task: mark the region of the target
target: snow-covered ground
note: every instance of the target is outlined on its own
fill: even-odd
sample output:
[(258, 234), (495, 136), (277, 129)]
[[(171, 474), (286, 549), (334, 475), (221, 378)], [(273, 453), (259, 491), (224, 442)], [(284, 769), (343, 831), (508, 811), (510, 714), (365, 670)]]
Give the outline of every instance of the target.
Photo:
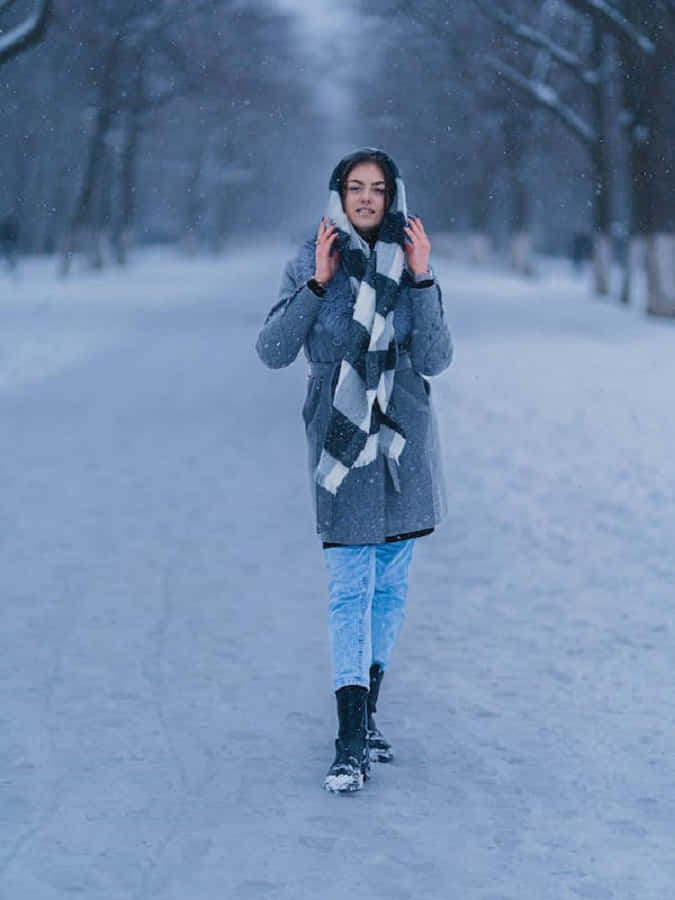
[(398, 750), (395, 764), (377, 767), (361, 794), (327, 795), (320, 786), (332, 756), (335, 719), (326, 630), (326, 577), (311, 514), (300, 411), (306, 371), (301, 360), (285, 371), (264, 370), (252, 349), (257, 329), (275, 296), (285, 249), (272, 246), (191, 263), (159, 252), (142, 255), (127, 272), (54, 281), (52, 262), (30, 262), (17, 286), (0, 279), (0, 561), (3, 627), (0, 648), (0, 897), (7, 900), (54, 900), (78, 895), (91, 900), (335, 900), (358, 896), (398, 900), (672, 900), (675, 869), (674, 535), (675, 325), (596, 301), (559, 265), (531, 285), (499, 273), (480, 273), (436, 260), (456, 347), (455, 362), (432, 386), (441, 427), (451, 510), (447, 523), (415, 548), (408, 619), (381, 694), (379, 724)]

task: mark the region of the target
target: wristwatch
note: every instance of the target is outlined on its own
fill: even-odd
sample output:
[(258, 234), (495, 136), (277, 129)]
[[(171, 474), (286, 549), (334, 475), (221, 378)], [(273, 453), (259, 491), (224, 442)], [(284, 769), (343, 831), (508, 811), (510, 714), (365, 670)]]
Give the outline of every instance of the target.
[(316, 278), (312, 277), (307, 281), (307, 286), (316, 296), (323, 297), (326, 293), (326, 285), (316, 279)]

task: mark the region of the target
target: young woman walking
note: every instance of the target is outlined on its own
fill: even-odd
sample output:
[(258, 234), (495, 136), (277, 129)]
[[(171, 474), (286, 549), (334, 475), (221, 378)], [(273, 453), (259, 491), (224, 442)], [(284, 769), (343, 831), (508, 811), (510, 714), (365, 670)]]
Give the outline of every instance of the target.
[(423, 377), (437, 375), (451, 363), (452, 345), (444, 315), (440, 290), (429, 264), (430, 243), (419, 217), (407, 215), (404, 185), (394, 161), (382, 151), (366, 147), (343, 158), (332, 173), (328, 208), (315, 236), (304, 244), (284, 269), (279, 302), (272, 308), (258, 336), (256, 348), (261, 360), (272, 369), (289, 365), (303, 346), (310, 370), (303, 415), (308, 444), (310, 479), (315, 515), (329, 577), (329, 618), (334, 689), (337, 697), (338, 732), (335, 757), (323, 784), (330, 791), (356, 791), (370, 772), (370, 760), (386, 762), (393, 758), (393, 750), (373, 720), (382, 680), (403, 622), (410, 564), (416, 539), (431, 532), (445, 514), (446, 502), (429, 382)]

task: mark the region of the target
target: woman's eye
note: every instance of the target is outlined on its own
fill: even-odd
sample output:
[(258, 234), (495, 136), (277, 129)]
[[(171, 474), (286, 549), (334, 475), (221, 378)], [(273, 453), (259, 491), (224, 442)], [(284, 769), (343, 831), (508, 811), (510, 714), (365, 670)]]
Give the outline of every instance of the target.
[(378, 188), (380, 187), (376, 188), (375, 187), (375, 192), (379, 194), (383, 194), (385, 193), (385, 189), (383, 188)]

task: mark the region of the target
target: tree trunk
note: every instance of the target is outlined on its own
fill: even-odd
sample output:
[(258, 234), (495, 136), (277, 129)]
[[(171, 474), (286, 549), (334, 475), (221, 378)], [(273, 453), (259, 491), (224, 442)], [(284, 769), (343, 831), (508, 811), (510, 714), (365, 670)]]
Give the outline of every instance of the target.
[(476, 263), (486, 263), (490, 255), (490, 240), (488, 234), (490, 191), (489, 176), (486, 168), (482, 168), (477, 174), (473, 187), (470, 212), (470, 227), (468, 243), (468, 249), (470, 261)]
[(131, 109), (128, 114), (124, 132), (124, 144), (122, 150), (120, 164), (120, 177), (121, 207), (118, 219), (115, 225), (112, 241), (116, 260), (119, 265), (125, 265), (127, 261), (131, 242), (131, 234), (135, 216), (136, 202), (136, 166), (141, 128), (141, 114), (135, 109)]
[(628, 242), (623, 279), (621, 302), (627, 305), (635, 298), (640, 278), (646, 270), (646, 253), (645, 238), (633, 233)]
[(654, 316), (675, 317), (675, 232), (663, 233), (653, 232), (648, 235), (646, 245), (647, 301), (647, 312)]
[(85, 228), (91, 224), (93, 202), (105, 154), (105, 139), (116, 110), (111, 99), (113, 95), (120, 50), (120, 40), (118, 36), (108, 48), (103, 66), (99, 95), (89, 142), (86, 165), (79, 193), (76, 199), (72, 214), (62, 240), (60, 273), (63, 277), (68, 274), (73, 254)]
[(606, 64), (603, 42), (603, 32), (593, 20), (592, 51), (592, 67), (602, 75), (591, 90), (594, 123), (597, 137), (591, 148), (593, 175), (593, 288), (596, 295), (605, 296), (610, 293), (611, 254), (611, 212), (610, 179), (611, 162), (608, 150), (607, 129), (607, 105), (605, 72)]
[(96, 189), (91, 211), (87, 261), (90, 268), (98, 270), (103, 269), (109, 256), (112, 213), (113, 168), (114, 162), (112, 158), (110, 148), (104, 147), (103, 156), (99, 163), (99, 176), (96, 183)]
[(502, 126), (507, 173), (512, 190), (512, 197), (510, 221), (509, 264), (514, 271), (527, 277), (532, 277), (534, 270), (532, 259), (532, 242), (530, 232), (530, 199), (526, 176), (527, 171), (525, 160), (528, 144), (531, 139), (530, 116), (524, 116), (512, 107), (505, 116)]
[(513, 233), (510, 240), (510, 249), (509, 256), (511, 268), (516, 272), (527, 277), (531, 277), (534, 273), (534, 268), (532, 260), (532, 243), (529, 231), (521, 231)]
[(607, 296), (610, 292), (611, 252), (611, 240), (609, 234), (596, 231), (593, 237), (593, 264), (594, 284), (595, 294), (602, 296)]
[(646, 143), (647, 169), (643, 187), (645, 214), (648, 218), (647, 241), (647, 313), (659, 316), (675, 316), (675, 204), (673, 200), (675, 196), (675, 72), (672, 65), (675, 52), (672, 23), (670, 29), (671, 42), (667, 42), (664, 36), (658, 43), (658, 61), (652, 60), (653, 79), (649, 88), (651, 101), (646, 107), (645, 122), (648, 136)]
[(208, 147), (208, 140), (204, 140), (197, 153), (191, 175), (185, 191), (186, 200), (184, 216), (183, 233), (181, 244), (184, 251), (189, 254), (194, 253), (198, 239), (197, 233), (201, 222), (203, 199), (201, 195), (200, 185)]
[(142, 126), (142, 109), (144, 97), (144, 79), (145, 45), (136, 49), (133, 59), (136, 73), (133, 84), (129, 107), (125, 118), (123, 144), (120, 162), (121, 209), (113, 234), (113, 244), (116, 260), (121, 266), (127, 262), (136, 210), (136, 179), (137, 163)]
[(675, 316), (675, 207), (672, 199), (675, 195), (675, 72), (672, 61), (675, 56), (675, 21), (658, 8), (647, 5), (638, 9), (636, 3), (629, 8), (636, 25), (647, 32), (654, 42), (656, 50), (652, 55), (645, 54), (627, 44), (622, 47), (621, 56), (625, 103), (631, 113), (630, 137), (631, 234), (644, 242), (647, 283), (646, 309), (649, 314), (668, 317)]

